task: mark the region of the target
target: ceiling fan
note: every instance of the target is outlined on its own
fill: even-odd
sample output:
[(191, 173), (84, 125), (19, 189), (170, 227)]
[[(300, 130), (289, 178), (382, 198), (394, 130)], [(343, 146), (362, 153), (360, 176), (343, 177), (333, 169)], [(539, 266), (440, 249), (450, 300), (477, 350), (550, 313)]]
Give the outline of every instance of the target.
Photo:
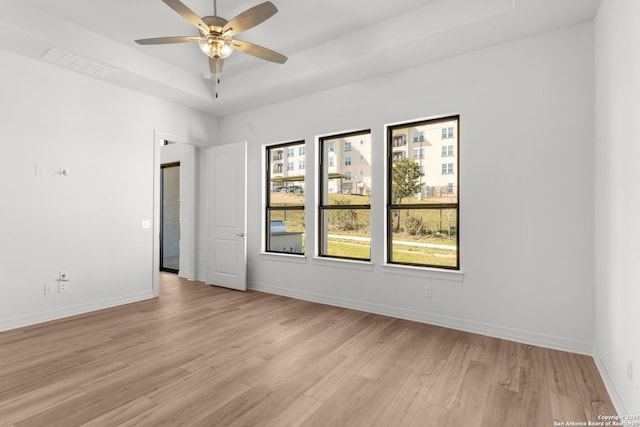
[[(209, 66), (211, 73), (216, 75), (216, 84), (220, 84), (220, 76), (223, 66), (223, 61), (235, 50), (272, 62), (283, 64), (287, 61), (287, 57), (277, 52), (255, 44), (235, 39), (232, 37), (263, 22), (275, 14), (279, 10), (269, 0), (246, 10), (229, 21), (217, 15), (217, 1), (214, 0), (214, 15), (201, 18), (179, 0), (161, 0), (197, 28), (201, 36), (182, 36), (162, 37), (134, 40), (141, 45), (184, 43), (197, 42), (200, 48), (209, 58)], [(216, 99), (218, 94), (216, 90)]]

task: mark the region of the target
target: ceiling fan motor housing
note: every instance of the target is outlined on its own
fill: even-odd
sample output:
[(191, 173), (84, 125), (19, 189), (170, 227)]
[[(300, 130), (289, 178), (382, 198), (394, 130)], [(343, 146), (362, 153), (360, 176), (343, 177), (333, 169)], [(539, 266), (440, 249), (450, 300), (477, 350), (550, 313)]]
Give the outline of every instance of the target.
[(207, 36), (212, 33), (222, 35), (223, 27), (229, 22), (225, 19), (217, 16), (206, 16), (202, 18), (202, 21), (208, 25), (210, 29), (210, 33), (205, 33), (204, 29), (198, 28), (202, 36)]

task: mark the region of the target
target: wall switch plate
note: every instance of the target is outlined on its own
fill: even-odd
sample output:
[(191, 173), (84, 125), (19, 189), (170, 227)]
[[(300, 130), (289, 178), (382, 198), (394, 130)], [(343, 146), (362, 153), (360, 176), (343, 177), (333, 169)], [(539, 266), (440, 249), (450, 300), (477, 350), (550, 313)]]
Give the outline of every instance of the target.
[(45, 176), (46, 174), (46, 165), (42, 164), (36, 164), (36, 173), (35, 171), (36, 176)]
[(424, 288), (424, 296), (427, 298), (431, 298), (432, 296), (432, 290), (431, 285), (425, 285)]
[(59, 274), (59, 278), (58, 276), (59, 281), (66, 281), (70, 280), (69, 277), (68, 272), (66, 271), (60, 271)]
[(147, 229), (151, 228), (151, 221), (149, 220), (142, 220), (141, 225), (142, 229)]
[(59, 293), (64, 293), (68, 291), (69, 287), (69, 283), (64, 281), (60, 281), (62, 282), (59, 282)]
[(56, 293), (56, 283), (46, 283), (44, 286), (44, 295), (51, 295)]

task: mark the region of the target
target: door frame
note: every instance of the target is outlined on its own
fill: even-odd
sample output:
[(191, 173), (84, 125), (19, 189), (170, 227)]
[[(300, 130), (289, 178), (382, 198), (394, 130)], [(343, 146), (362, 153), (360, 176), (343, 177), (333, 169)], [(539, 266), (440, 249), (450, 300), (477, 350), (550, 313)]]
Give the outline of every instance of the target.
[[(205, 143), (196, 139), (164, 132), (156, 129), (153, 136), (153, 203), (152, 210), (153, 214), (152, 229), (152, 269), (151, 273), (152, 289), (152, 295), (157, 298), (160, 293), (159, 265), (160, 255), (160, 202), (161, 198), (160, 189), (160, 168), (162, 161), (161, 149), (165, 140), (191, 146), (189, 159), (181, 159), (181, 226), (184, 217), (192, 222), (184, 234), (181, 230), (181, 257), (189, 256), (189, 271), (185, 272), (185, 279), (196, 280), (195, 273), (198, 262), (196, 249), (198, 245), (195, 220), (197, 217), (196, 212), (198, 208), (196, 199), (198, 158), (196, 152), (197, 147), (207, 147)], [(191, 210), (188, 215), (183, 215), (183, 207), (191, 205)], [(183, 250), (182, 241), (189, 242), (187, 250)], [(190, 163), (190, 171), (186, 170)], [(184, 187), (190, 191), (182, 191)]]
[[(160, 199), (159, 201), (160, 213), (159, 242), (159, 270), (162, 271), (177, 274), (179, 273), (179, 269), (168, 268), (163, 266), (164, 250), (164, 200), (163, 196), (164, 192), (164, 180), (163, 175), (161, 172), (160, 181)], [(161, 163), (160, 167), (161, 171), (168, 168), (172, 168), (176, 167), (180, 168), (181, 164), (179, 160), (178, 162)], [(179, 199), (181, 197), (179, 188)], [(180, 257), (180, 249), (178, 253)]]

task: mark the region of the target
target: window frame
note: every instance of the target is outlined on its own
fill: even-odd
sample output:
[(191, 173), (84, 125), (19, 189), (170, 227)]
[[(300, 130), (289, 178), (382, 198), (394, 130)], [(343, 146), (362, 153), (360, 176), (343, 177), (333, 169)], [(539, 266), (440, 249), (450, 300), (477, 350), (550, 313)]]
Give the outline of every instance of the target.
[[(350, 209), (357, 210), (368, 210), (371, 216), (371, 204), (348, 205), (348, 208), (343, 205), (339, 205), (323, 204), (324, 196), (323, 187), (323, 180), (328, 179), (325, 175), (328, 171), (328, 168), (331, 164), (325, 169), (323, 163), (323, 158), (324, 144), (329, 141), (341, 138), (348, 138), (360, 135), (367, 135), (371, 138), (372, 134), (371, 129), (365, 129), (363, 130), (353, 131), (322, 136), (318, 137), (318, 159), (317, 163), (318, 167), (317, 202), (317, 242), (316, 246), (318, 258), (326, 260), (333, 260), (352, 261), (368, 263), (371, 262), (371, 228), (369, 235), (370, 239), (369, 244), (369, 258), (361, 258), (331, 255), (323, 253), (323, 224), (325, 211)], [(350, 143), (346, 141), (344, 152), (352, 151), (352, 147)], [(331, 152), (331, 147), (335, 147), (334, 143), (328, 142), (327, 153)], [(345, 172), (346, 179), (351, 180), (351, 171)]]
[[(281, 165), (288, 162), (289, 157), (286, 154), (289, 147), (303, 144), (306, 148), (306, 140), (298, 140), (289, 142), (279, 143), (264, 145), (265, 173), (265, 184), (263, 188), (265, 201), (263, 210), (264, 214), (264, 225), (265, 229), (263, 234), (264, 240), (263, 251), (267, 254), (278, 254), (292, 256), (300, 256), (304, 257), (306, 252), (306, 243), (303, 247), (301, 253), (274, 250), (270, 249), (271, 233), (271, 225), (270, 221), (272, 211), (302, 211), (302, 215), (305, 216), (305, 204), (290, 206), (271, 206), (271, 194), (272, 190), (271, 169), (271, 163), (274, 161), (281, 161)], [(270, 158), (271, 150), (282, 149), (283, 156), (275, 159)], [(284, 171), (280, 171), (279, 173), (284, 173)]]
[[(385, 145), (386, 152), (385, 159), (386, 164), (385, 189), (386, 204), (385, 233), (385, 265), (399, 268), (403, 267), (416, 268), (428, 270), (461, 272), (460, 257), (460, 166), (460, 114), (454, 114), (445, 116), (423, 119), (391, 124), (386, 126)], [(454, 146), (455, 160), (453, 173), (456, 177), (457, 185), (453, 184), (457, 191), (456, 203), (420, 204), (393, 204), (392, 192), (393, 188), (393, 178), (394, 150), (393, 130), (447, 122), (453, 120), (457, 121), (450, 139), (457, 135), (456, 144), (447, 144)], [(426, 210), (428, 209), (456, 209), (456, 219), (455, 223), (456, 231), (456, 261), (455, 266), (450, 266), (393, 261), (393, 211), (398, 210)]]

